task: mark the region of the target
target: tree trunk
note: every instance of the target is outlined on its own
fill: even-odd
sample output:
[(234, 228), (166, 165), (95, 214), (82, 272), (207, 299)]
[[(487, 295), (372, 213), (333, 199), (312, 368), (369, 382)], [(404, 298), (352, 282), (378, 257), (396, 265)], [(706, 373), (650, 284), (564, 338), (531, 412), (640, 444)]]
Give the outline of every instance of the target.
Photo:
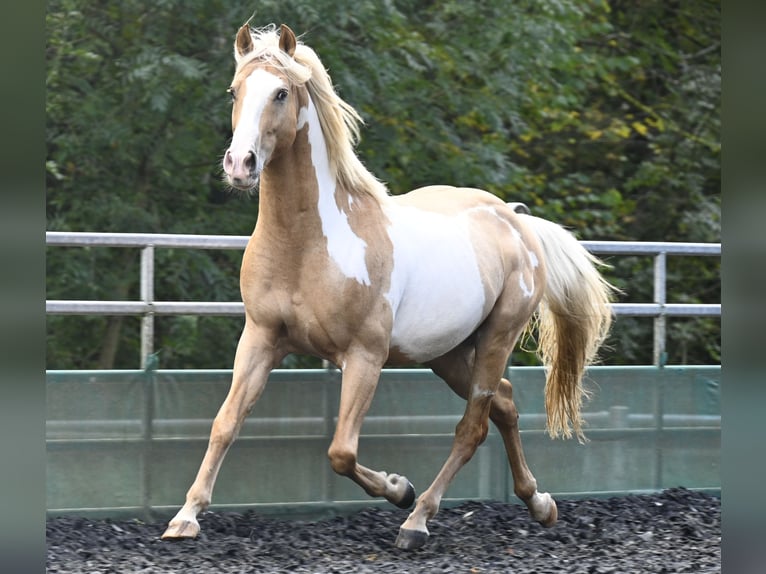
[(109, 370), (114, 369), (115, 359), (119, 346), (121, 329), (124, 317), (120, 316), (109, 317), (97, 365), (98, 370)]

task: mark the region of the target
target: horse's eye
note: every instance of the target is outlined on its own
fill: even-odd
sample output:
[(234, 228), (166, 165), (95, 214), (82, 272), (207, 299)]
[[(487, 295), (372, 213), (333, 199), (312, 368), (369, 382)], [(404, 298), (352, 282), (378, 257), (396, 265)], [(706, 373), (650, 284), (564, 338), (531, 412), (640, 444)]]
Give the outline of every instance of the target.
[(275, 100), (281, 102), (286, 100), (288, 95), (288, 90), (284, 88), (281, 88), (277, 93), (275, 97)]

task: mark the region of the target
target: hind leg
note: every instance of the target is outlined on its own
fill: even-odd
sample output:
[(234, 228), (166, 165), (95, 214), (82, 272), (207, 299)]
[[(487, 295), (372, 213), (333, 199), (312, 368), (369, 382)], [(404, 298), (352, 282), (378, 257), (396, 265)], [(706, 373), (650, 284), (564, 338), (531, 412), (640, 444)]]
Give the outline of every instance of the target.
[(518, 424), (518, 413), (514, 402), (512, 384), (503, 377), (493, 401), (490, 417), (502, 436), (510, 465), (514, 486), (514, 494), (525, 503), (534, 519), (545, 527), (552, 527), (557, 522), (557, 510), (556, 503), (548, 492), (539, 493), (537, 489), (537, 482), (527, 465), (522, 447)]
[[(501, 380), (508, 354), (508, 349), (512, 348), (520, 330), (497, 329), (498, 318), (493, 317), (476, 333), (475, 356), (470, 369), (466, 369), (461, 387), (466, 398), (466, 408), (463, 416), (456, 428), (452, 449), (447, 459), (429, 488), (419, 497), (415, 508), (401, 527), (396, 543), (399, 548), (409, 549), (423, 546), (429, 534), (425, 524), (437, 513), (444, 493), (456, 474), (472, 457), (478, 447), (487, 437), (489, 416), (494, 396)], [(430, 365), (435, 372), (443, 372), (441, 367), (447, 367), (448, 359), (434, 361)]]
[[(518, 425), (518, 413), (513, 398), (513, 389), (511, 383), (502, 377), (492, 401), (489, 416), (502, 436), (511, 469), (515, 495), (525, 503), (534, 519), (544, 526), (549, 527), (555, 525), (557, 518), (557, 510), (555, 502), (549, 493), (538, 493), (536, 480), (528, 467), (524, 455)], [(462, 398), (467, 399), (469, 391), (469, 383), (474, 361), (474, 350), (472, 346), (462, 346), (430, 365), (436, 374), (440, 376)]]

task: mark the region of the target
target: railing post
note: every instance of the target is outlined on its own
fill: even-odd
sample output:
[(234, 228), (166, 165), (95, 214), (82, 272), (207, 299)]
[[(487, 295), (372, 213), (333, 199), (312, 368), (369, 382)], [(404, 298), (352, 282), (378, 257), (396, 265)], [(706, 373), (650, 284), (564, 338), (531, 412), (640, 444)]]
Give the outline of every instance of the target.
[(653, 363), (658, 369), (656, 380), (655, 425), (655, 489), (659, 490), (662, 486), (664, 467), (663, 453), (664, 431), (664, 402), (665, 384), (663, 379), (662, 370), (666, 362), (666, 317), (664, 307), (666, 303), (667, 255), (666, 251), (659, 251), (655, 257), (654, 264), (654, 302), (660, 305), (660, 312), (654, 320), (654, 330)]
[(154, 294), (154, 246), (150, 244), (142, 248), (141, 255), (141, 265), (140, 294), (142, 302), (149, 307), (142, 317), (141, 328), (141, 368), (146, 369), (149, 358), (154, 352), (154, 313), (152, 309)]
[[(654, 262), (654, 302), (662, 307), (667, 303), (666, 298), (666, 285), (667, 273), (666, 269), (667, 255), (665, 251), (659, 251), (655, 257)], [(663, 366), (665, 362), (666, 346), (666, 318), (664, 310), (661, 307), (659, 315), (654, 319), (654, 331), (653, 364), (656, 366)]]
[(157, 363), (157, 355), (148, 355), (143, 357), (145, 364), (143, 376), (143, 393), (144, 403), (142, 423), (142, 435), (143, 443), (141, 453), (141, 478), (142, 482), (141, 497), (142, 512), (145, 520), (150, 521), (154, 519), (152, 512), (152, 496), (151, 463), (153, 456), (153, 429), (155, 413), (155, 387)]
[[(322, 383), (324, 387), (324, 429), (327, 445), (331, 445), (335, 430), (335, 418), (338, 408), (340, 397), (341, 377), (342, 375), (340, 370), (328, 361), (323, 361), (323, 368)], [(322, 492), (323, 499), (322, 502), (331, 502), (337, 499), (336, 491), (337, 477), (329, 464), (324, 465)]]

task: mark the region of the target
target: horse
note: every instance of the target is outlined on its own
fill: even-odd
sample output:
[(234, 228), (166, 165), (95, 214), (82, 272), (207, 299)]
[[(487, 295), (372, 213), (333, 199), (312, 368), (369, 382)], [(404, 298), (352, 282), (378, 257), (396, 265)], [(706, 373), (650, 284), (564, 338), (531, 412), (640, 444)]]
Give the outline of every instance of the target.
[[(490, 418), (502, 436), (514, 483), (514, 494), (526, 504), (532, 518), (547, 528), (557, 522), (557, 505), (549, 493), (540, 491), (523, 455), (511, 382), (504, 377), (510, 355), (521, 335), (535, 328), (538, 352), (546, 371), (545, 399), (547, 432), (553, 437), (584, 437), (581, 404), (586, 393), (581, 378), (608, 334), (612, 318), (610, 285), (599, 272), (602, 262), (581, 246), (573, 234), (557, 224), (529, 214), (522, 204), (507, 203), (485, 190), (433, 185), (395, 196), (366, 168), (355, 153), (363, 118), (337, 94), (319, 56), (285, 25), (253, 29), (248, 22), (237, 31), (234, 43), (235, 72), (229, 91), (232, 101), (232, 141), (222, 160), (225, 181), (236, 190), (257, 191), (259, 209), (256, 224), (243, 256), (239, 283), (247, 317), (234, 357), (231, 387), (213, 422), (206, 452), (183, 505), (162, 534), (163, 539), (195, 538), (200, 530), (196, 516), (210, 504), (214, 483), (226, 453), (265, 386), (269, 374), (288, 353), (305, 353), (328, 361), (342, 371), (337, 423), (327, 454), (333, 471), (356, 482), (370, 497), (381, 497), (403, 509), (414, 508), (400, 527), (394, 546), (404, 549), (421, 548), (429, 537), (427, 523), (437, 512), (446, 488), (487, 436)], [(449, 454), (430, 486), (416, 499), (415, 488), (405, 476), (369, 468), (358, 462), (358, 439), (383, 366), (426, 365), (467, 402)]]

